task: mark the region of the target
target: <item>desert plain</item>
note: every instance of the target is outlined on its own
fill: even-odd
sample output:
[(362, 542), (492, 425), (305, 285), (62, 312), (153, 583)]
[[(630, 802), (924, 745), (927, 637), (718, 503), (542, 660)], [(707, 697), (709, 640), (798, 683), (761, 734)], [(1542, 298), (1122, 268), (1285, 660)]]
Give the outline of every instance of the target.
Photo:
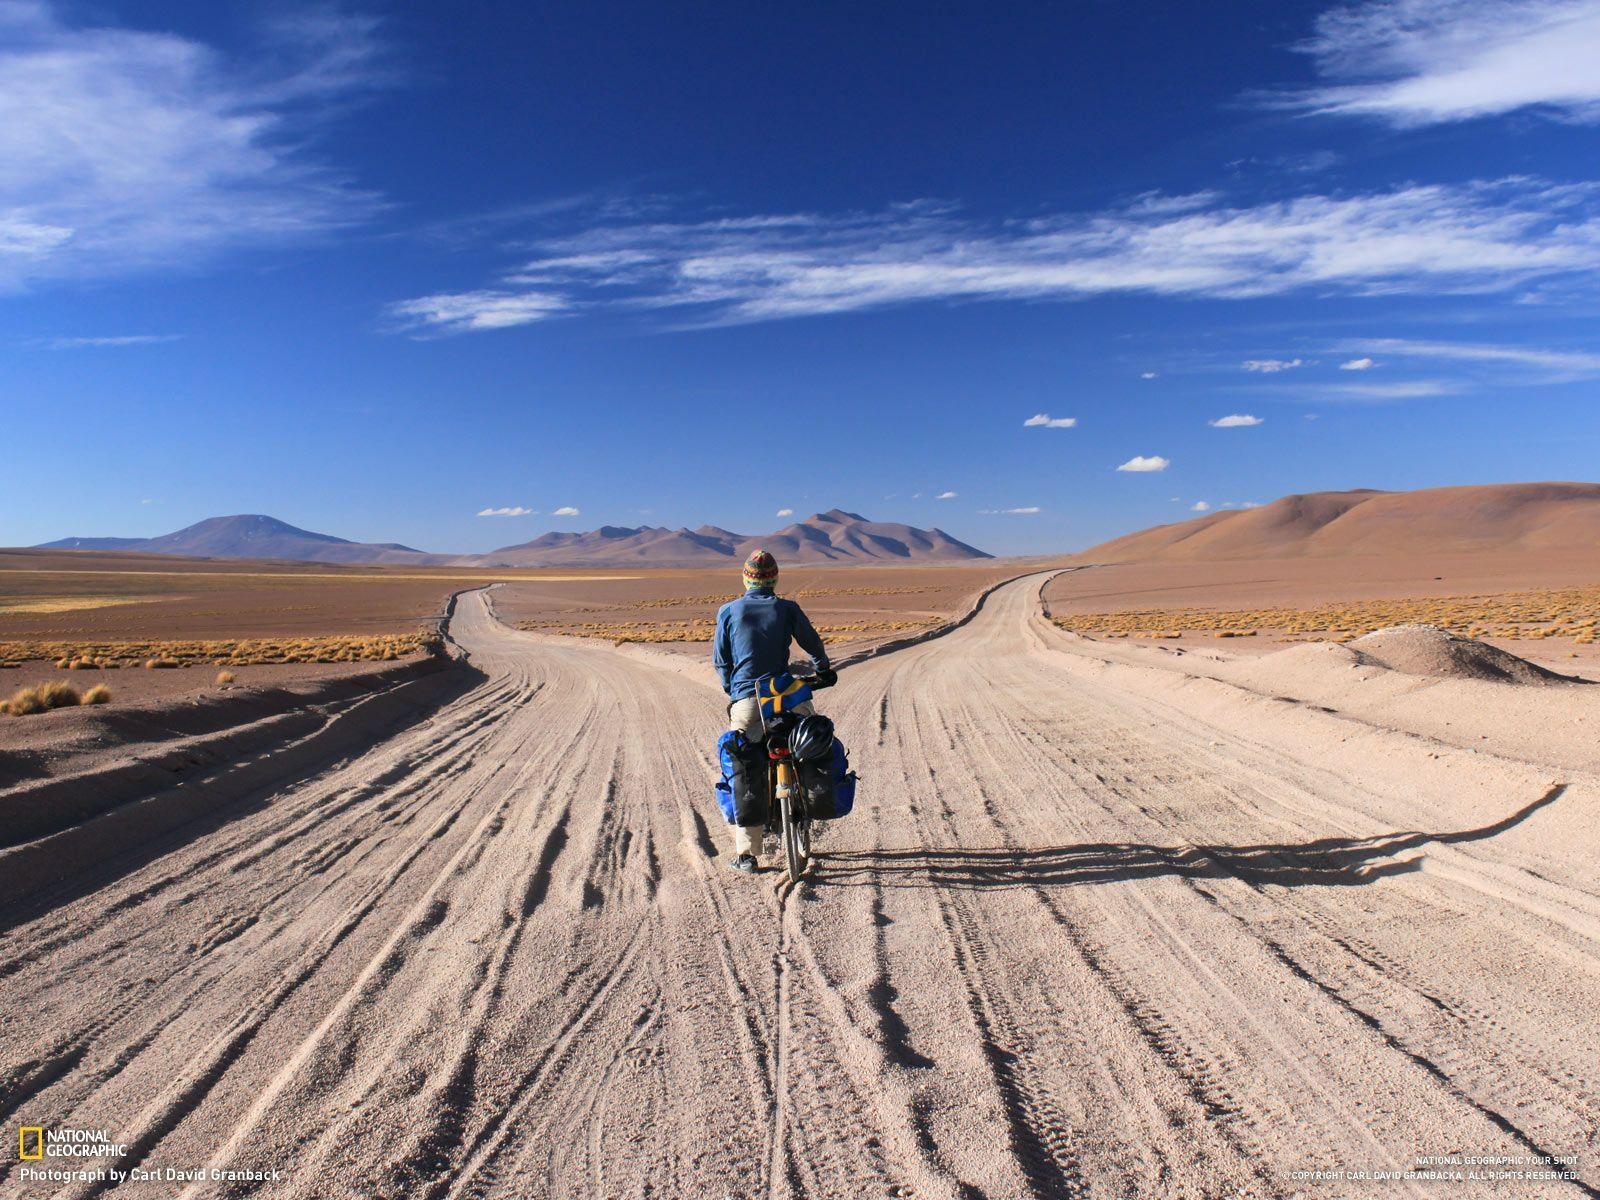
[[(728, 570), (352, 567), (28, 551), (0, 556), (1, 682), (107, 680), (112, 702), (1, 719), (0, 1003), (31, 1018), (0, 1029), (0, 1108), (8, 1125), (106, 1129), (129, 1153), (111, 1166), (245, 1172), (235, 1181), (27, 1180), (14, 1159), (0, 1164), (8, 1195), (323, 1196), (1585, 1196), (1600, 1190), (1600, 834), (1600, 699), (1592, 653), (1600, 555), (1543, 534), (1588, 494), (1491, 496), (1505, 511), (1496, 545), (1322, 553), (1353, 501), (1317, 502), (1250, 521), (1294, 527), (1274, 552), (1188, 559), (1102, 548), (1050, 561), (798, 568), (782, 576), (845, 663), (838, 688), (820, 695), (862, 779), (856, 812), (824, 830), (809, 877), (736, 876), (712, 792), (723, 699), (708, 668), (708, 621), (737, 580)], [(1373, 632), (1422, 620), (1447, 629)]]

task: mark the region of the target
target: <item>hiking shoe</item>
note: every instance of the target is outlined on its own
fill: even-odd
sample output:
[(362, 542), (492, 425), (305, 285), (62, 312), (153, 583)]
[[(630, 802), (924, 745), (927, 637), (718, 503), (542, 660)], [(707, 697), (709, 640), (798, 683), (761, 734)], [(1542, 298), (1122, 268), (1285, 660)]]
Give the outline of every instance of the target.
[(730, 864), (733, 869), (742, 873), (753, 874), (759, 870), (756, 858), (750, 854), (741, 854), (734, 858)]

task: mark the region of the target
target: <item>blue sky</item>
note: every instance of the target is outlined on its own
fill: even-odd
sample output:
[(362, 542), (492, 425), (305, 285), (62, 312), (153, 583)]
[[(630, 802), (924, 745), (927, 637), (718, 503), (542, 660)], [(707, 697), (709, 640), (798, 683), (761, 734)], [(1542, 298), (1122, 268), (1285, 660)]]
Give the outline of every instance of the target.
[(0, 545), (79, 535), (152, 535), (219, 513), (262, 512), (342, 536), (469, 552), (599, 523), (719, 525), (756, 533), (827, 506), (944, 529), (997, 553), (1074, 549), (1134, 528), (1303, 490), (1591, 477), (1600, 444), (1600, 70), (1600, 0), (1413, 0), (1350, 4), (609, 4), (318, 7), (0, 0), (0, 448), (9, 499), (0, 509)]

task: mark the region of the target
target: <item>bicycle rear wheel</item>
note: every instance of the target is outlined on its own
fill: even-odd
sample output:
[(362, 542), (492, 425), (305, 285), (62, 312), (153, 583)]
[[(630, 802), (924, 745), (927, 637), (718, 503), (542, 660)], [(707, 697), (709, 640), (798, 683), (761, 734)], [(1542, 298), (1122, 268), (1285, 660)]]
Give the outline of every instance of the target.
[(780, 787), (780, 802), (787, 871), (791, 882), (798, 883), (809, 864), (809, 821), (795, 810), (795, 788), (791, 782)]

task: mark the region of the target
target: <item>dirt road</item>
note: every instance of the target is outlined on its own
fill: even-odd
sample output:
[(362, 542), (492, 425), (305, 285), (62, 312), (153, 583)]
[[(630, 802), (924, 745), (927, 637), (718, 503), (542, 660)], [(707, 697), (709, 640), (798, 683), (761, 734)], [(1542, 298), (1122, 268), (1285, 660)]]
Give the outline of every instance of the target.
[[(568, 1197), (1593, 1195), (1600, 1178), (1600, 907), (1592, 783), (1351, 725), (1292, 705), (1124, 683), (1036, 618), (1038, 577), (1002, 588), (964, 630), (853, 668), (825, 699), (864, 779), (858, 813), (824, 833), (817, 881), (794, 891), (727, 871), (726, 840), (711, 803), (711, 752), (722, 708), (708, 679), (602, 648), (538, 641), (498, 624), (480, 593), (463, 598), (452, 630), (490, 682), (361, 757), (280, 791), (216, 828), (91, 881), (7, 935), (0, 960), (4, 1124), (98, 1129), (130, 1147), (116, 1167), (280, 1171), (276, 1183), (27, 1183), (9, 1155), (0, 1167), (5, 1195)], [(1575, 1155), (1584, 1182), (1315, 1182), (1294, 1171), (1406, 1171), (1423, 1155)]]

